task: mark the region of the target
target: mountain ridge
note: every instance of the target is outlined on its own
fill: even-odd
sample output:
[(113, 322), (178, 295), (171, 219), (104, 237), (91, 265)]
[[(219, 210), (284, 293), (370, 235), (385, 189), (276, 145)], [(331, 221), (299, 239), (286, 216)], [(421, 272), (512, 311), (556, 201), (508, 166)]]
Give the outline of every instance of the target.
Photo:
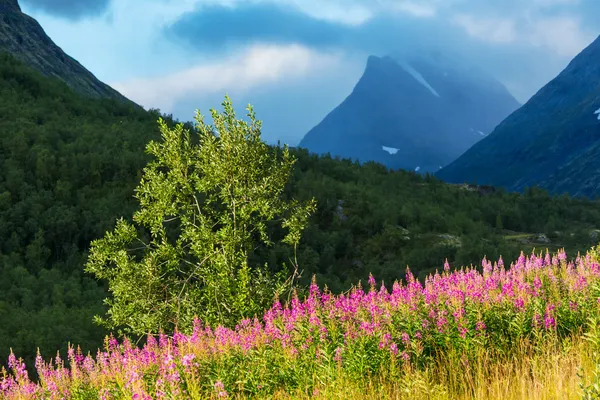
[(501, 120), (520, 105), (498, 81), (495, 87), (481, 80), (473, 79), (451, 64), (441, 67), (424, 58), (389, 55), (381, 57), (372, 55), (367, 58), (365, 70), (349, 96), (304, 136), (298, 145), (318, 154), (329, 153), (335, 156), (356, 159), (362, 162), (371, 161), (381, 162), (389, 167), (432, 172), (453, 160), (492, 129)]
[(132, 104), (136, 104), (117, 91), (99, 80), (88, 70), (76, 60), (65, 53), (59, 46), (55, 44), (36, 20), (28, 15), (22, 12), (17, 0), (0, 0), (0, 51), (4, 51), (38, 70), (47, 76), (54, 76), (63, 81), (74, 90), (82, 94), (94, 97), (103, 97), (116, 99)]
[[(598, 193), (594, 186), (600, 185), (600, 175), (594, 172), (600, 165), (593, 161), (594, 154), (600, 155), (600, 149), (597, 145), (600, 138), (600, 125), (594, 113), (600, 106), (600, 35), (567, 65), (565, 69), (540, 90), (522, 107), (506, 118), (488, 137), (477, 143), (456, 160), (438, 172), (437, 176), (449, 182), (458, 183), (475, 181), (479, 184), (500, 186), (510, 190), (521, 191), (526, 187), (539, 185), (553, 192), (560, 193), (564, 191), (574, 195), (593, 195)], [(568, 168), (582, 163), (593, 169), (589, 172), (593, 177), (582, 175), (582, 168), (576, 168), (580, 173), (573, 176)]]

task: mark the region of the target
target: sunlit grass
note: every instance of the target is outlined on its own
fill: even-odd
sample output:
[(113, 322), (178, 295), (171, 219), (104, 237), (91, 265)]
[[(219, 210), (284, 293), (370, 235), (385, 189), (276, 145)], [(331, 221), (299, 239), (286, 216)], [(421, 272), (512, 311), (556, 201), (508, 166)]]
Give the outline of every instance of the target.
[(542, 349), (525, 343), (521, 344), (518, 351), (510, 357), (500, 358), (493, 352), (482, 351), (475, 364), (466, 366), (459, 358), (448, 355), (441, 356), (433, 367), (421, 370), (408, 367), (395, 377), (387, 377), (385, 372), (379, 376), (359, 381), (340, 375), (311, 393), (297, 391), (292, 393), (280, 391), (273, 396), (274, 399), (390, 399), (456, 400), (477, 399), (534, 400), (582, 399), (582, 384), (586, 384), (592, 379), (591, 374), (595, 367), (590, 344), (577, 335), (561, 344), (551, 344)]
[(409, 272), (405, 283), (396, 282), (390, 290), (370, 277), (367, 291), (358, 286), (348, 293), (337, 295), (320, 290), (314, 282), (306, 298), (293, 297), (288, 304), (275, 303), (261, 318), (243, 320), (234, 328), (204, 326), (197, 319), (192, 332), (153, 336), (140, 348), (127, 339), (120, 342), (111, 337), (95, 357), (85, 356), (72, 349), (68, 355), (69, 367), (58, 357), (48, 364), (38, 357), (36, 369), (40, 377), (39, 383), (31, 381), (22, 362), (12, 355), (9, 360), (10, 372), (0, 379), (0, 395), (8, 399), (133, 399), (278, 398), (371, 399), (569, 399), (594, 398), (592, 385), (600, 382), (600, 371), (596, 366), (600, 345), (600, 268), (597, 251), (592, 250), (587, 254), (568, 262), (566, 254), (522, 256), (507, 269), (501, 260), (494, 264), (483, 259), (481, 271), (469, 268), (451, 272), (449, 266), (420, 283)]

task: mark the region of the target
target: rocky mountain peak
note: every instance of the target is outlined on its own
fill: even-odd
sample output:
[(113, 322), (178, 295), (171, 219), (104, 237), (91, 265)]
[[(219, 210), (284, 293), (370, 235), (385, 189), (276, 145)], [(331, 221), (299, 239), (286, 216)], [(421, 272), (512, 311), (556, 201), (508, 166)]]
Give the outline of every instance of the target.
[(0, 13), (16, 12), (20, 13), (21, 11), (20, 7), (17, 0), (0, 0)]
[(319, 154), (329, 153), (336, 156), (364, 161), (376, 161), (395, 169), (400, 168), (423, 172), (434, 172), (455, 159), (472, 145), (491, 132), (496, 125), (520, 105), (501, 84), (490, 77), (471, 74), (471, 69), (455, 67), (455, 63), (442, 60), (442, 55), (422, 56), (417, 52), (409, 57), (402, 53), (379, 57), (371, 55), (367, 60), (365, 71), (348, 97), (316, 126), (307, 133), (298, 146)]
[(62, 51), (45, 32), (36, 20), (22, 12), (17, 0), (0, 0), (0, 52), (6, 52), (27, 65), (36, 69), (44, 75), (54, 77), (63, 81), (75, 91), (93, 97), (112, 98), (131, 103), (132, 102), (107, 85), (100, 81), (89, 71), (74, 59)]

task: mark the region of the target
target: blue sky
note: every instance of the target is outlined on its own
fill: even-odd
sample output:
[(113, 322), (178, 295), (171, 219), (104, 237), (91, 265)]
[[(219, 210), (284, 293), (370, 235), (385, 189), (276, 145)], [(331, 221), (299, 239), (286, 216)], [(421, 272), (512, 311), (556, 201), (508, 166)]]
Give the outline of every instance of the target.
[(439, 48), (485, 70), (505, 84), (518, 100), (525, 101), (566, 66), (573, 57), (600, 34), (600, 0), (19, 0), (23, 11), (37, 19), (55, 42), (102, 80), (145, 107), (159, 108), (183, 120), (191, 120), (197, 107), (204, 114), (221, 103), (226, 92), (239, 110), (251, 102), (263, 124), (263, 137), (270, 142), (280, 141), (293, 145), (349, 94), (363, 72), (368, 54), (383, 55), (405, 49)]

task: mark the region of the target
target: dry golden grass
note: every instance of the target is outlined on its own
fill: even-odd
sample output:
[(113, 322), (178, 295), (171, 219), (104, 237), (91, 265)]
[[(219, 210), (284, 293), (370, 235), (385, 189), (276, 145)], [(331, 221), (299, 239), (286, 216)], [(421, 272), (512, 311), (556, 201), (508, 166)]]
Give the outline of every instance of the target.
[(483, 352), (473, 366), (463, 363), (451, 355), (441, 356), (434, 368), (422, 371), (407, 369), (393, 379), (383, 376), (358, 382), (344, 377), (340, 377), (324, 385), (313, 393), (291, 393), (281, 392), (274, 395), (272, 399), (368, 399), (455, 400), (478, 399), (523, 400), (560, 400), (581, 399), (582, 395), (580, 373), (588, 383), (595, 368), (591, 346), (579, 337), (561, 344), (552, 344), (542, 349), (523, 344), (517, 352), (510, 357), (502, 359), (490, 351)]

